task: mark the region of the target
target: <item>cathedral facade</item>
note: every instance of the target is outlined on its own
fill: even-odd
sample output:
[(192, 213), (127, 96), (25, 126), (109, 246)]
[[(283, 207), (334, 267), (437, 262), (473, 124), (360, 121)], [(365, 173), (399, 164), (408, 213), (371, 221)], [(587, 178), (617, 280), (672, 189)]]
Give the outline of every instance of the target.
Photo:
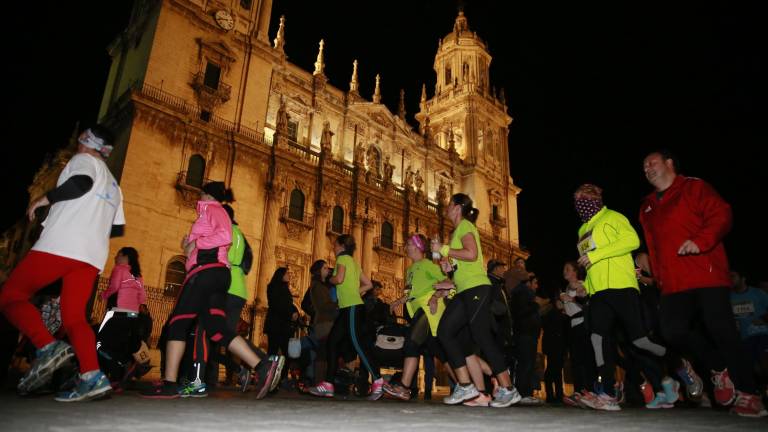
[(309, 267), (316, 258), (334, 262), (332, 243), (340, 233), (352, 233), (358, 244), (356, 256), (368, 276), (383, 283), (385, 298), (399, 297), (408, 263), (403, 245), (410, 232), (447, 238), (452, 228), (442, 212), (451, 193), (466, 192), (480, 210), (479, 226), (485, 258), (508, 261), (526, 254), (519, 249), (516, 196), (520, 191), (510, 177), (507, 138), (510, 121), (504, 97), (492, 91), (489, 77), (490, 55), (483, 40), (469, 28), (467, 18), (459, 12), (451, 32), (441, 39), (433, 64), (438, 79), (431, 98), (423, 87), (416, 129), (406, 122), (402, 92), (399, 113), (392, 113), (381, 102), (379, 77), (370, 100), (358, 92), (357, 61), (350, 66), (351, 76), (348, 89), (333, 88), (325, 75), (324, 42), (319, 40), (314, 71), (306, 71), (288, 61), (284, 48), (289, 29), (284, 20), (270, 34), (271, 0), (228, 2), (217, 0), (137, 0), (128, 28), (109, 46), (112, 62), (98, 120), (116, 131), (117, 143), (109, 164), (122, 186), (127, 224), (124, 237), (112, 239), (112, 254), (125, 245), (139, 249), (145, 284), (174, 291), (184, 276), (182, 240), (195, 218), (195, 205), (202, 184), (209, 180), (223, 181), (234, 190), (236, 218), (254, 252), (254, 264), (246, 282), (257, 310), (266, 308), (266, 286), (277, 266), (289, 267), (292, 290), (298, 302), (309, 284)]

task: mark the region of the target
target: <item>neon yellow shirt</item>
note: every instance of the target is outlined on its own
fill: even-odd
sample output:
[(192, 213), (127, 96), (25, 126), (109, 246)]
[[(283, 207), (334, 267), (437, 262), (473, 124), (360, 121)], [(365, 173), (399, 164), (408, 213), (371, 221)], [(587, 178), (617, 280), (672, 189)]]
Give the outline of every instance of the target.
[(406, 288), (410, 288), (409, 298), (411, 299), (406, 304), (409, 314), (413, 317), (420, 307), (423, 310), (428, 320), (433, 337), (437, 335), (437, 330), (440, 319), (445, 309), (445, 304), (441, 298), (438, 302), (438, 307), (435, 314), (431, 313), (428, 302), (435, 290), (434, 284), (443, 280), (446, 278), (439, 266), (435, 264), (430, 260), (425, 258), (412, 264), (406, 271)]
[(345, 266), (345, 275), (344, 279), (341, 283), (336, 285), (338, 300), (338, 304), (340, 309), (362, 304), (363, 302), (359, 292), (360, 288), (360, 279), (361, 269), (351, 256), (345, 254), (337, 256), (336, 265), (334, 269), (333, 276), (337, 274), (339, 264)]
[(639, 247), (639, 239), (637, 233), (624, 215), (604, 207), (586, 223), (581, 226), (578, 232), (579, 240), (577, 247), (581, 256), (586, 254), (592, 264), (588, 269), (584, 285), (587, 291), (591, 295), (606, 289), (619, 289), (630, 288), (639, 289), (631, 252)]
[(451, 258), (452, 263), (458, 268), (454, 273), (453, 281), (457, 289), (457, 293), (479, 286), (491, 284), (483, 264), (484, 263), (480, 238), (476, 226), (467, 220), (463, 218), (452, 234), (451, 240), (449, 245), (451, 249), (464, 249), (461, 239), (467, 234), (472, 234), (475, 240), (477, 248), (477, 255), (475, 261), (464, 261)]

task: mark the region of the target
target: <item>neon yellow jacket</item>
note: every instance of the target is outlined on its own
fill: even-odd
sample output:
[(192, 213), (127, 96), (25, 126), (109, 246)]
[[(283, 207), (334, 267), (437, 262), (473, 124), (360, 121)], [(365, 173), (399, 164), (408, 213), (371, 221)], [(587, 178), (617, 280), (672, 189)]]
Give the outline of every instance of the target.
[(578, 232), (579, 240), (577, 246), (580, 256), (587, 254), (592, 265), (587, 269), (587, 275), (584, 285), (590, 295), (606, 289), (615, 289), (634, 288), (639, 290), (631, 252), (639, 247), (639, 240), (638, 235), (625, 216), (604, 206), (600, 211), (587, 222), (581, 226)]

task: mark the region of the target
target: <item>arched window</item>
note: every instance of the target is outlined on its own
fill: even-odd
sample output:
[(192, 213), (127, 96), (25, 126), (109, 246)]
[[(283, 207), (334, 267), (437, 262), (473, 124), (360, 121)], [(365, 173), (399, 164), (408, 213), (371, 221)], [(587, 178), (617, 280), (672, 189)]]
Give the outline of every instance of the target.
[(381, 230), (381, 247), (385, 248), (392, 249), (394, 245), (394, 231), (393, 227), (391, 223), (385, 221), (382, 225)]
[(304, 217), (304, 211), (305, 197), (303, 193), (296, 187), (291, 193), (290, 197), (288, 217), (295, 220), (303, 221)]
[(339, 206), (334, 206), (332, 213), (332, 219), (331, 228), (332, 232), (340, 234), (343, 233), (344, 221), (344, 213), (343, 208)]
[(183, 284), (186, 275), (185, 262), (185, 258), (182, 256), (174, 256), (168, 263), (165, 274), (165, 282), (164, 284), (165, 292), (170, 295), (176, 295)]
[(188, 165), (186, 180), (186, 184), (193, 187), (202, 188), (203, 184), (205, 168), (205, 160), (200, 154), (195, 154), (190, 157)]

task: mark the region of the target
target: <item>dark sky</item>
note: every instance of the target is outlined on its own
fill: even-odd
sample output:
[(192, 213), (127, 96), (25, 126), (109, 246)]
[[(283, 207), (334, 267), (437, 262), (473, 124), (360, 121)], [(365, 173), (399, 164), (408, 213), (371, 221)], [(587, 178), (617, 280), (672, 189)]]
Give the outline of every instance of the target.
[[(311, 72), (320, 37), (326, 40), (326, 72), (332, 84), (346, 91), (354, 58), (360, 61), (361, 92), (370, 98), (376, 72), (382, 75), (383, 101), (396, 113), (399, 88), (405, 88), (409, 117), (413, 125), (422, 81), (432, 97), (435, 77), (432, 67), (438, 39), (451, 31), (459, 2), (463, 3), (470, 27), (488, 42), (493, 60), (491, 67), (491, 84), (505, 88), (510, 114), (514, 119), (509, 140), (512, 176), (523, 191), (519, 199), (521, 243), (533, 253), (529, 265), (543, 277), (545, 284), (557, 284), (563, 260), (575, 258), (575, 234), (579, 223), (572, 208), (572, 191), (582, 182), (595, 182), (606, 189), (605, 203), (635, 221), (640, 199), (651, 190), (640, 169), (643, 156), (653, 148), (668, 147), (677, 153), (685, 174), (707, 179), (734, 207), (735, 223), (727, 242), (731, 263), (756, 279), (768, 279), (764, 245), (768, 244), (764, 206), (767, 197), (765, 104), (766, 50), (762, 43), (768, 36), (756, 3), (726, 2), (673, 9), (667, 4), (624, 2), (597, 6), (589, 2), (445, 1), (431, 0), (374, 2), (376, 9), (368, 11), (360, 1), (317, 2), (274, 0), (272, 38), (280, 14), (287, 15), (286, 50), (291, 61)], [(128, 22), (130, 1), (40, 2), (31, 12), (27, 5), (11, 5), (12, 25), (3, 29), (12, 61), (6, 69), (17, 73), (6, 81), (10, 135), (3, 146), (2, 173), (7, 192), (0, 228), (6, 227), (22, 216), (27, 201), (26, 188), (45, 154), (65, 144), (76, 121), (94, 122), (109, 65), (106, 47)]]

